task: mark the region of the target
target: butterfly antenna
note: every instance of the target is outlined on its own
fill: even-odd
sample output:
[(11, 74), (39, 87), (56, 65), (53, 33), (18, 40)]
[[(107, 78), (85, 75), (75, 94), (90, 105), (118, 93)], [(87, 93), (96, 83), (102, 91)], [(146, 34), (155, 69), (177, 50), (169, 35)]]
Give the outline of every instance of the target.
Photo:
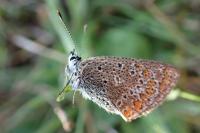
[(68, 34), (70, 38), (70, 40), (72, 44), (74, 47), (73, 51), (75, 48), (76, 50), (76, 45), (73, 40), (71, 34), (67, 28), (66, 24), (65, 24), (61, 13), (58, 9), (57, 12), (57, 13), (60, 19), (64, 26), (64, 27)]
[(69, 84), (72, 78), (73, 74), (70, 76), (70, 78), (67, 82), (63, 89), (61, 91), (58, 96), (62, 95), (65, 90), (65, 89)]

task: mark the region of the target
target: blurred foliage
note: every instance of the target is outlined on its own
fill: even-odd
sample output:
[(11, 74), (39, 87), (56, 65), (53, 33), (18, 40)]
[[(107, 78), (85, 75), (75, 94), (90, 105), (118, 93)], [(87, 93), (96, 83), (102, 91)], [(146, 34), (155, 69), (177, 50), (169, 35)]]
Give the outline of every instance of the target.
[[(176, 0), (172, 1), (166, 0), (149, 1), (129, 0), (47, 0), (43, 1), (35, 0), (0, 0), (0, 92), (0, 132), (5, 133), (44, 133), (65, 132), (69, 131), (77, 133), (81, 133), (85, 132), (90, 133), (136, 133), (140, 132), (155, 133), (200, 133), (200, 127), (200, 37), (200, 1), (196, 0)], [(130, 123), (126, 123), (118, 116), (109, 114), (90, 101), (84, 100), (77, 92), (75, 96), (75, 105), (72, 104), (72, 92), (67, 94), (64, 101), (57, 103), (56, 98), (64, 82), (64, 69), (66, 62), (68, 52), (73, 48), (69, 35), (65, 30), (63, 25), (59, 22), (56, 13), (57, 8), (61, 11), (63, 18), (80, 54), (84, 57), (105, 55), (130, 57), (157, 60), (175, 65), (181, 71), (181, 77), (178, 84), (179, 92), (185, 92), (172, 98), (173, 91), (170, 98), (164, 104), (148, 115), (138, 119)], [(83, 27), (87, 23), (87, 30), (83, 33)], [(35, 46), (33, 42), (40, 44)]]

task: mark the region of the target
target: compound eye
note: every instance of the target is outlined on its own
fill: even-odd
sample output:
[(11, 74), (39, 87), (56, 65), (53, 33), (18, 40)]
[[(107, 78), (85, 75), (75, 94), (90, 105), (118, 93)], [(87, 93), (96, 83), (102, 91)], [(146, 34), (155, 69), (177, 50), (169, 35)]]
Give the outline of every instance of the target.
[(77, 60), (80, 61), (81, 59), (82, 58), (77, 56)]
[(70, 61), (76, 59), (76, 57), (72, 56), (70, 59)]

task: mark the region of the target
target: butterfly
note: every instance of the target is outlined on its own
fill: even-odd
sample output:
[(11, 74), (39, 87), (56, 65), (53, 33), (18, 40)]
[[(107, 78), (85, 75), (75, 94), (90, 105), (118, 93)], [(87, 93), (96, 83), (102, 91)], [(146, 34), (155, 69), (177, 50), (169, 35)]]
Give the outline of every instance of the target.
[(83, 60), (79, 57), (75, 51), (71, 51), (68, 60), (68, 65), (66, 66), (65, 73), (69, 78), (68, 82), (66, 86), (70, 85), (74, 91), (80, 91), (83, 97), (92, 101), (102, 108), (106, 110), (107, 112), (119, 115), (127, 122), (129, 122), (150, 112), (162, 103), (163, 103), (166, 97), (170, 91), (176, 84), (180, 75), (177, 69), (170, 65), (154, 61), (138, 59), (119, 57), (108, 57), (104, 56), (100, 57), (93, 57)]

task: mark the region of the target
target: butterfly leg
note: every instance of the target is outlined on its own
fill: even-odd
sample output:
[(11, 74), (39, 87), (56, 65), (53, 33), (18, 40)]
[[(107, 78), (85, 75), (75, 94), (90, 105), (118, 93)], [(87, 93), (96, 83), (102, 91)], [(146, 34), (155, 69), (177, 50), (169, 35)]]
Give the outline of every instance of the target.
[(77, 90), (80, 84), (80, 80), (81, 79), (77, 78), (73, 81), (72, 86), (73, 90)]

